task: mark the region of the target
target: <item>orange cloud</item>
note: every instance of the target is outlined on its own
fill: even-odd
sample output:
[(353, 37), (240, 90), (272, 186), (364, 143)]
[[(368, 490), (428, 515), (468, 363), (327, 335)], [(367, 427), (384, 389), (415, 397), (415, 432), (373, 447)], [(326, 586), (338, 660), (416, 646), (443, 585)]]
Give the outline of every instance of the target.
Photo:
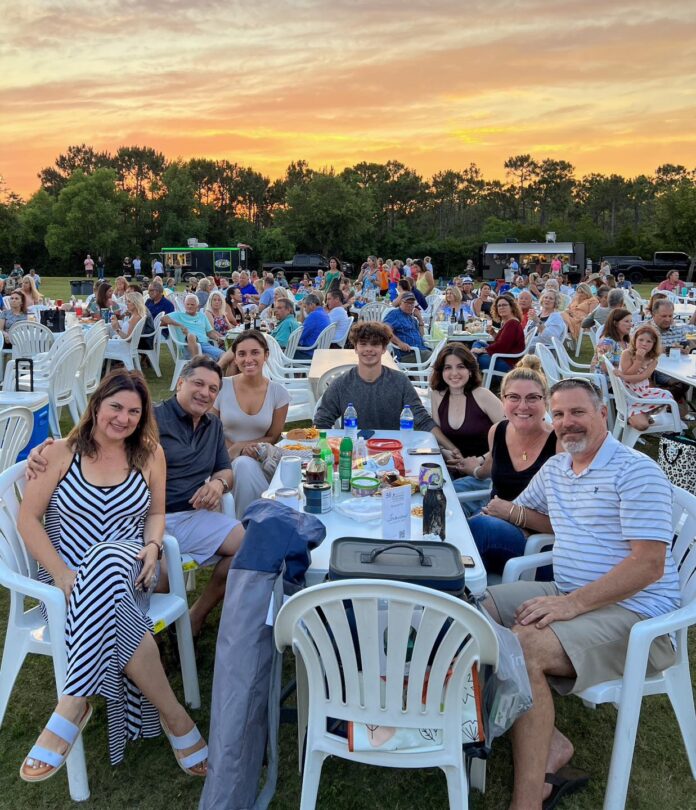
[(601, 0), (533, 0), (515, 5), (503, 0), (412, 0), (406, 9), (398, 0), (307, 0), (293, 3), (260, 0), (250, 9), (221, 0), (202, 0), (194, 6), (187, 0), (55, 0), (29, 0), (4, 12), (6, 46), (0, 60), (4, 81), (0, 93), (0, 171), (10, 189), (29, 195), (37, 186), (36, 174), (70, 144), (85, 142), (103, 150), (134, 143), (150, 145), (169, 156), (226, 158), (278, 177), (292, 159), (305, 158), (312, 166), (345, 166), (363, 160), (400, 160), (424, 174), (476, 162), (488, 177), (501, 177), (506, 157), (525, 152), (571, 160), (580, 174), (592, 171), (650, 174), (661, 162), (694, 164), (696, 60), (692, 44), (696, 30), (696, 6), (675, 0), (618, 0), (610, 6)]

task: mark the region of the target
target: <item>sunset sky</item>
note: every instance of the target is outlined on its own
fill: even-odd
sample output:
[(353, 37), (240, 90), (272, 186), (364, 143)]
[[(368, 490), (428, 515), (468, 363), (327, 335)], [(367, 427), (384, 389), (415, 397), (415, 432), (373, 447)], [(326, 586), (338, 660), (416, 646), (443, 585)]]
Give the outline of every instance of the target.
[(539, 159), (554, 157), (572, 161), (579, 176), (588, 172), (649, 173), (666, 161), (696, 167), (696, 2), (690, 0), (456, 0), (278, 0), (76, 0), (27, 0), (3, 3), (0, 47), (0, 171), (9, 189), (27, 196), (38, 188), (37, 173), (69, 145), (83, 143), (113, 151), (121, 145), (148, 145), (168, 156), (225, 158), (277, 178), (292, 160), (306, 159), (313, 168), (398, 159), (427, 176), (444, 168), (460, 169), (477, 162), (487, 178), (504, 176), (503, 162), (508, 156), (528, 152)]

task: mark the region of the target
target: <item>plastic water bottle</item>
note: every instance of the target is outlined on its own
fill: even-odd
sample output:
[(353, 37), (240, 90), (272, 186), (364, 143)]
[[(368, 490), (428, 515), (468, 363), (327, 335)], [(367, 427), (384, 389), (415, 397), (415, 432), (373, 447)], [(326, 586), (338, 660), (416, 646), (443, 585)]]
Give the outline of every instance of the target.
[(343, 419), (344, 435), (351, 438), (354, 447), (356, 445), (358, 429), (357, 413), (352, 403), (349, 403), (344, 413)]
[(414, 418), (412, 410), (409, 406), (405, 406), (400, 415), (400, 436), (402, 444), (405, 448), (410, 446), (412, 441), (414, 430)]

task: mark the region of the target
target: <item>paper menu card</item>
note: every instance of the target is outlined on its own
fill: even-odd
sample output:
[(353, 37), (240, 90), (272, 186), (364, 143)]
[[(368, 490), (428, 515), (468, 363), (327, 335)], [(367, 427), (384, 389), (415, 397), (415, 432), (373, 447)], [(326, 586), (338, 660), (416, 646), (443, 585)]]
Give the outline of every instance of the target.
[(382, 538), (390, 540), (409, 540), (411, 536), (411, 503), (412, 489), (410, 484), (382, 490)]

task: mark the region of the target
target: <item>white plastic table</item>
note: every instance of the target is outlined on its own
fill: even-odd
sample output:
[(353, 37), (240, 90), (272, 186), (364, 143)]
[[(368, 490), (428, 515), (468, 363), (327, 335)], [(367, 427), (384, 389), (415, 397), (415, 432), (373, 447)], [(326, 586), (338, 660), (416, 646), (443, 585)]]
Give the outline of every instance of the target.
[[(403, 454), (407, 477), (417, 477), (421, 463), (431, 462), (440, 463), (445, 479), (444, 493), (447, 501), (446, 522), (446, 541), (457, 547), (463, 555), (471, 555), (475, 564), (473, 568), (466, 568), (465, 575), (466, 585), (473, 594), (480, 595), (485, 591), (487, 583), (486, 572), (474, 542), (441, 454), (411, 456), (404, 449)], [(325, 524), (327, 531), (326, 537), (320, 546), (311, 553), (311, 563), (306, 576), (308, 586), (321, 583), (328, 572), (332, 542), (338, 538), (347, 536), (368, 538), (382, 540), (382, 522), (360, 523), (332, 509), (329, 513), (316, 516)], [(411, 444), (413, 448), (437, 448), (437, 443), (430, 432), (415, 431)], [(411, 540), (422, 540), (422, 517), (411, 517)], [(375, 438), (400, 438), (400, 431), (377, 431)], [(270, 485), (271, 490), (282, 487), (277, 469)], [(422, 497), (418, 495), (412, 497), (412, 506), (422, 505)], [(328, 436), (343, 436), (342, 430), (328, 430)], [(351, 497), (349, 493), (341, 493), (338, 497), (343, 500)]]
[[(343, 365), (357, 365), (357, 353), (352, 349), (316, 349), (314, 353), (310, 365), (308, 377), (315, 399), (319, 399), (318, 388), (318, 383), (324, 373), (328, 371)], [(385, 351), (382, 355), (382, 365), (398, 371), (398, 366), (392, 355)]]
[(689, 303), (679, 303), (674, 306), (674, 317), (680, 320), (689, 320), (696, 311), (696, 305)]
[(690, 386), (696, 386), (696, 355), (692, 354), (686, 355), (681, 355), (676, 359), (672, 359), (666, 354), (659, 358), (657, 367), (657, 371), (678, 381)]

